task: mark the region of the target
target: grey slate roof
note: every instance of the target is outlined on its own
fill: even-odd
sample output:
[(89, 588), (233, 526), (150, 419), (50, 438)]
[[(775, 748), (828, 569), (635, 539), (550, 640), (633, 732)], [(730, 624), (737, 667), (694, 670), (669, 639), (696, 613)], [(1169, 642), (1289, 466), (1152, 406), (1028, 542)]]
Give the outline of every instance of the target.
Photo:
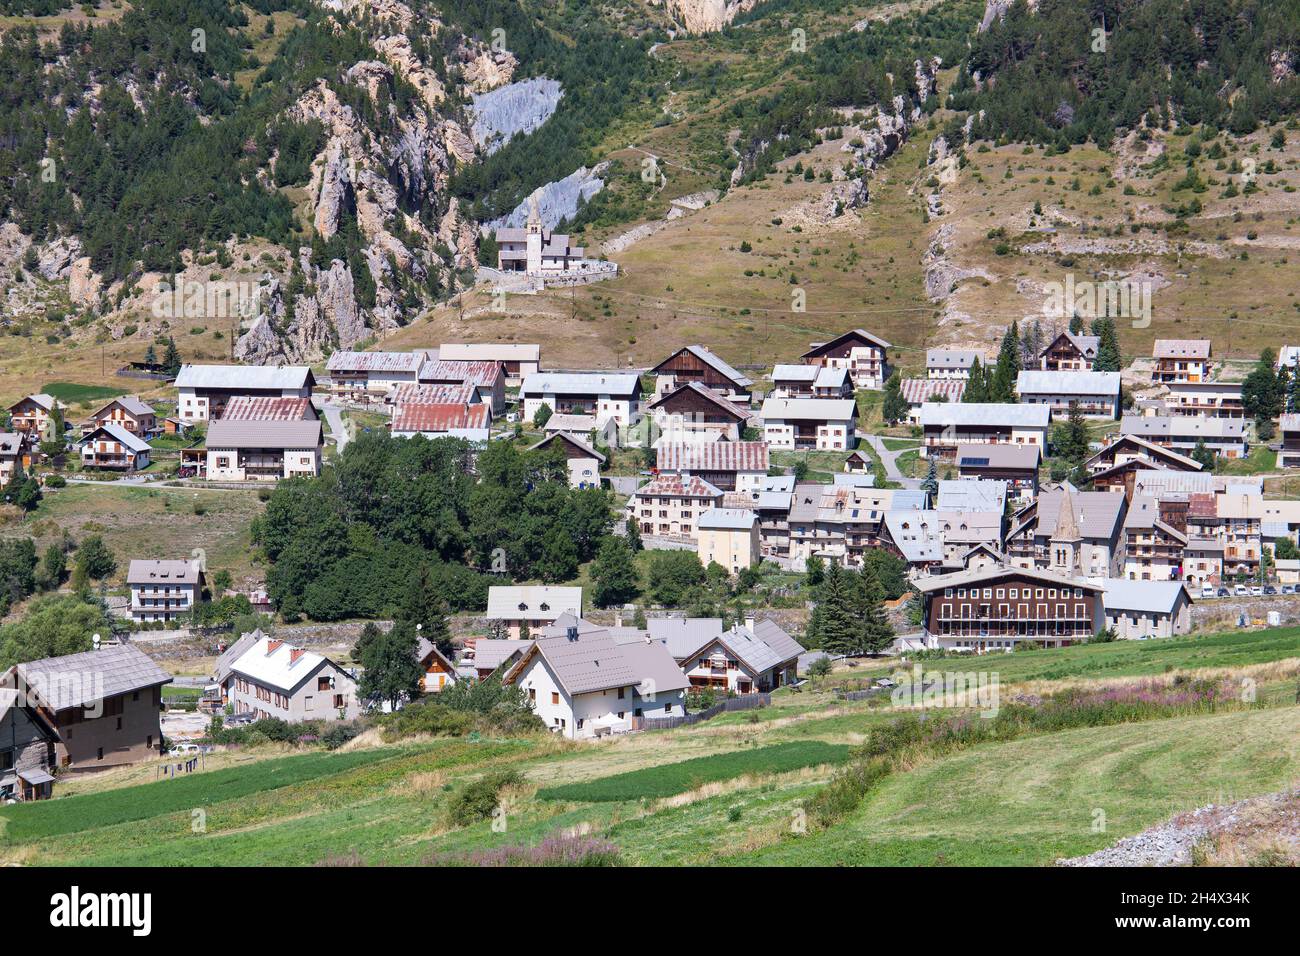
[(612, 688), (639, 684), (639, 678), (621, 648), (604, 629), (585, 631), (579, 629), (575, 637), (564, 635), (539, 637), (534, 643), (534, 649), (512, 668), (511, 674), (517, 675), (532, 652), (541, 655), (557, 681), (570, 696)]
[(137, 453), (150, 450), (149, 444), (141, 438), (117, 425), (111, 424), (104, 424), (98, 426), (88, 435), (81, 440), (82, 446), (93, 440), (94, 436), (102, 432), (131, 450)]
[(252, 632), (245, 633), (219, 656), (214, 666), (214, 677), (217, 683), (223, 683), (229, 675), (234, 664), (241, 656), (258, 643), (263, 638), (267, 636), (261, 629), (256, 629)]
[(112, 696), (170, 682), (172, 677), (138, 649), (130, 645), (103, 647), (97, 650), (34, 661), (16, 665), (17, 675), (54, 711), (87, 705)]
[(770, 619), (762, 619), (755, 622), (753, 629), (754, 635), (769, 646), (784, 661), (796, 658), (806, 650), (794, 638), (787, 633), (774, 621)]
[(186, 559), (167, 560), (131, 559), (126, 580), (129, 585), (172, 584), (198, 584), (201, 572), (197, 561)]
[(608, 372), (589, 372), (579, 373), (539, 372), (529, 375), (521, 385), (520, 395), (530, 397), (556, 394), (561, 395), (595, 396), (606, 395), (622, 398), (640, 394), (639, 375)]
[[(1075, 516), (1080, 534), (1085, 538), (1110, 540), (1115, 536), (1126, 503), (1124, 495), (1111, 492), (1083, 492), (1072, 489), (1071, 494), (1075, 507)], [(1036, 536), (1051, 536), (1055, 534), (1064, 493), (1060, 488), (1040, 494), (1037, 501), (1037, 513), (1038, 521)]]
[(675, 659), (682, 659), (701, 647), (709, 641), (721, 635), (723, 630), (720, 618), (649, 618), (647, 622), (647, 629), (653, 639), (665, 644)]
[(698, 516), (696, 528), (702, 530), (750, 530), (758, 519), (756, 514), (752, 511), (742, 509), (722, 508), (715, 507), (705, 511)]
[(1037, 469), (1040, 457), (1040, 447), (1036, 445), (1014, 445), (1004, 444), (970, 444), (959, 447), (957, 454), (957, 468), (1027, 469)]
[(1005, 403), (970, 404), (960, 403), (926, 403), (921, 406), (920, 423), (925, 427), (973, 426), (1048, 427), (1052, 410), (1046, 405), (1029, 405)]
[(689, 687), (689, 681), (666, 646), (656, 641), (643, 640), (621, 644), (621, 650), (630, 668), (638, 677), (638, 693), (644, 697), (681, 690)]
[(1117, 579), (1105, 579), (1103, 601), (1106, 611), (1131, 611), (1166, 614), (1172, 613), (1177, 606), (1180, 592), (1190, 600), (1182, 583), (1177, 581), (1144, 581)]
[(1112, 397), (1118, 396), (1120, 391), (1120, 373), (1077, 370), (1044, 371), (1040, 370), (1021, 370), (1017, 379), (1017, 392), (1022, 395), (1027, 394), (1078, 395)]

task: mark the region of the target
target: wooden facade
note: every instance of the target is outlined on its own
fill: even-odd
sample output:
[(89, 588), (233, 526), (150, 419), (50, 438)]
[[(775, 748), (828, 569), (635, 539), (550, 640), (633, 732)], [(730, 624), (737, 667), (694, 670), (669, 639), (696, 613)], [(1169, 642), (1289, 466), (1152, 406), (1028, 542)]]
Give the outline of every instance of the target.
[(1072, 580), (1015, 568), (1005, 568), (987, 572), (964, 572), (929, 579), (924, 586), (926, 630), (941, 646), (964, 648), (977, 651), (1010, 649), (1022, 641), (1034, 641), (1053, 648), (1085, 641), (1099, 629), (1104, 613), (1101, 589), (1082, 580)]

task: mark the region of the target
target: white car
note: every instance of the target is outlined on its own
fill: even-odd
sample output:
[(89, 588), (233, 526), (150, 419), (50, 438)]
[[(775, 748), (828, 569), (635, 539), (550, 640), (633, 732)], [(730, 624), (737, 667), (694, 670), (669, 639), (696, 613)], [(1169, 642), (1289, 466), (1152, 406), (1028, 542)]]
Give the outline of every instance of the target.
[(1216, 597), (1216, 589), (1211, 586), (1206, 586), (1201, 589), (1201, 597), (1204, 599)]
[(169, 755), (181, 755), (196, 754), (200, 753), (200, 746), (194, 743), (177, 743), (168, 751)]
[(1263, 596), (1263, 590), (1262, 586), (1256, 585), (1250, 587), (1250, 592), (1251, 596)]
[(1233, 592), (1235, 596), (1246, 596), (1250, 593), (1248, 589), (1245, 585), (1239, 584), (1234, 587)]

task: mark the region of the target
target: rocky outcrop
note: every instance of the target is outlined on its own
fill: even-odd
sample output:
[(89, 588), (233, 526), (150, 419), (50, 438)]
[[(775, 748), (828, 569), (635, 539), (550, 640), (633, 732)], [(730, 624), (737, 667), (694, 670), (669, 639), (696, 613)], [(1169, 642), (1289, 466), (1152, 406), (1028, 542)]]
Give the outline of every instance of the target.
[(980, 278), (992, 281), (997, 278), (982, 268), (969, 269), (958, 266), (947, 258), (947, 251), (956, 233), (950, 223), (937, 228), (921, 262), (925, 268), (925, 286), (927, 297), (934, 302), (944, 301), (955, 289), (958, 283), (969, 278)]
[[(977, 32), (983, 32), (989, 29), (993, 22), (1001, 20), (1005, 14), (1013, 5), (1016, 0), (986, 0), (986, 8)], [(1035, 11), (1039, 0), (1026, 0), (1029, 11)]]
[(37, 269), (40, 276), (48, 281), (54, 281), (67, 278), (70, 273), (73, 262), (81, 256), (81, 241), (75, 237), (60, 237), (40, 248)]
[(563, 94), (561, 83), (544, 77), (536, 77), (515, 83), (484, 93), (474, 95), (470, 109), (472, 118), (471, 135), (475, 143), (490, 155), (516, 135), (529, 133), (540, 127), (555, 111)]
[(462, 82), (472, 94), (484, 93), (510, 83), (519, 64), (514, 55), (506, 50), (495, 50), (467, 42), (457, 48), (453, 61), (459, 64)]
[[(760, 0), (661, 0), (668, 13), (681, 24), (687, 33), (698, 34), (718, 31), (733, 22), (738, 14), (753, 9)], [(658, 0), (651, 0), (657, 4)]]
[(531, 203), (535, 198), (544, 228), (553, 229), (562, 221), (573, 217), (580, 205), (598, 193), (604, 186), (603, 175), (608, 165), (602, 163), (593, 168), (582, 167), (563, 179), (543, 185), (535, 190), (508, 215), (485, 224), (484, 231), (523, 226), (527, 220)]
[(306, 290), (289, 301), (280, 282), (268, 274), (264, 279), (264, 290), (259, 303), (262, 309), (235, 344), (237, 359), (256, 364), (311, 361), (336, 348), (349, 348), (371, 335), (357, 305), (352, 273), (345, 262), (333, 260), (327, 269), (316, 268), (310, 264), (310, 250), (304, 248), (300, 253), (299, 266), (307, 277)]
[(413, 52), (409, 38), (402, 34), (375, 39), (372, 46), (392, 63), (402, 77), (418, 91), (425, 105), (431, 109), (436, 109), (446, 98), (445, 88), (434, 72), (416, 58)]

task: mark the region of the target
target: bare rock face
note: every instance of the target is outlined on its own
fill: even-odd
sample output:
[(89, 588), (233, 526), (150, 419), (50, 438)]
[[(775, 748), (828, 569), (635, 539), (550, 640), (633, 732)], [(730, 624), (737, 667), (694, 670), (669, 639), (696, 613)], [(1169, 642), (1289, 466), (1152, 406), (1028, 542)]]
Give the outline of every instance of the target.
[(453, 197), (446, 213), (440, 222), (437, 237), (440, 242), (448, 247), (453, 253), (453, 264), (456, 269), (473, 268), (478, 265), (477, 248), (477, 238), (478, 230), (474, 222), (463, 214), (459, 201)]
[[(1000, 21), (1016, 0), (986, 0), (986, 8), (977, 32), (985, 32), (996, 21)], [(1032, 12), (1037, 10), (1038, 0), (1027, 0), (1028, 9)]]
[(474, 142), (458, 123), (449, 120), (444, 123), (443, 130), (445, 148), (447, 153), (459, 163), (465, 163), (473, 161), (476, 152)]
[(996, 277), (982, 269), (969, 269), (958, 266), (947, 258), (947, 248), (951, 243), (955, 233), (952, 224), (946, 224), (937, 229), (922, 261), (925, 268), (925, 283), (927, 297), (934, 302), (942, 302), (950, 296), (959, 282), (968, 278), (981, 278), (993, 281)]
[(1295, 75), (1295, 57), (1292, 52), (1285, 50), (1273, 50), (1269, 56), (1269, 67), (1271, 83), (1277, 85)]
[(496, 230), (501, 228), (522, 227), (526, 222), (532, 202), (536, 201), (543, 225), (546, 229), (553, 229), (563, 220), (572, 217), (578, 210), (580, 203), (588, 201), (603, 188), (604, 184), (602, 177), (608, 166), (602, 163), (592, 168), (582, 167), (563, 179), (545, 184), (535, 190), (508, 215), (486, 224), (485, 229)]
[(434, 72), (419, 61), (413, 52), (409, 38), (403, 34), (376, 39), (373, 43), (374, 48), (394, 64), (399, 73), (419, 92), (424, 103), (431, 109), (436, 109), (446, 98), (445, 88)]
[(396, 0), (320, 0), (320, 5), (331, 10), (373, 19), (389, 25), (403, 32), (413, 24), (415, 17), (410, 7)]
[(90, 257), (81, 257), (74, 261), (69, 270), (69, 296), (72, 303), (83, 308), (94, 308), (98, 305), (103, 283), (102, 277), (93, 271)]
[(507, 50), (493, 50), (482, 45), (467, 41), (456, 50), (456, 57), (460, 64), (462, 80), (471, 93), (484, 93), (510, 83), (518, 66), (517, 58)]
[(263, 364), (274, 361), (301, 362), (313, 360), (335, 348), (348, 348), (368, 337), (369, 333), (357, 304), (352, 273), (345, 262), (333, 260), (328, 269), (316, 269), (309, 261), (309, 250), (300, 250), (300, 266), (308, 279), (305, 291), (290, 302), (285, 302), (285, 293), (278, 281), (269, 282), (262, 304), (263, 310), (251, 323), (248, 329), (236, 342), (235, 355), (239, 360)]
[(67, 278), (74, 261), (80, 257), (81, 247), (80, 240), (75, 237), (61, 237), (49, 243), (40, 250), (37, 269), (42, 278), (51, 281)]
[(680, 22), (688, 33), (697, 34), (719, 31), (732, 22), (739, 13), (749, 11), (757, 5), (758, 0), (663, 0), (665, 7), (671, 16)]
[(535, 77), (474, 96), (471, 108), (472, 120), (471, 134), (474, 142), (490, 155), (517, 135), (526, 135), (541, 126), (555, 111), (563, 94), (560, 82), (544, 77)]
[(314, 217), (314, 225), (317, 232), (327, 240), (337, 232), (345, 209), (356, 206), (348, 165), (339, 139), (332, 139), (328, 144), (321, 173)]

